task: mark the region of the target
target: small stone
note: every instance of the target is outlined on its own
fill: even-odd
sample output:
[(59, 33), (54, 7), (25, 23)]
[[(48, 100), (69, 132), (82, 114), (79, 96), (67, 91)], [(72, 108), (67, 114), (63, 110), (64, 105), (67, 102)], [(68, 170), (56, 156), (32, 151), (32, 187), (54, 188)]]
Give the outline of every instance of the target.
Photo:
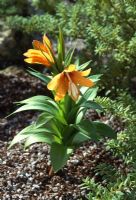
[(88, 152), (83, 152), (83, 156), (86, 157), (87, 153)]
[(18, 190), (17, 188), (17, 192), (20, 193), (21, 191), (20, 187)]
[(35, 179), (31, 177), (30, 177), (27, 179), (31, 182)]
[(32, 188), (35, 189), (39, 189), (41, 187), (38, 185), (34, 184)]
[(53, 192), (58, 192), (58, 187), (55, 187), (53, 188), (52, 189)]
[(79, 162), (80, 161), (76, 159), (71, 161), (73, 164), (78, 164)]

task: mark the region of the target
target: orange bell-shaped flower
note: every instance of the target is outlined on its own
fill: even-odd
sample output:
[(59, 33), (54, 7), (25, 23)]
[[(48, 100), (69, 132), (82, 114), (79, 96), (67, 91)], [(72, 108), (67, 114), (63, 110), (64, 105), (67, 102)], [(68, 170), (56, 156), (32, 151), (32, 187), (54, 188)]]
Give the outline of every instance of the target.
[(48, 83), (47, 87), (49, 90), (53, 90), (56, 92), (55, 96), (55, 100), (58, 101), (62, 99), (66, 95), (67, 91), (68, 93), (75, 102), (78, 98), (80, 94), (79, 87), (82, 86), (91, 87), (94, 85), (93, 81), (84, 77), (84, 76), (88, 76), (90, 73), (91, 69), (86, 70), (84, 71), (80, 71), (76, 70), (76, 66), (74, 65), (69, 65), (63, 72), (57, 75)]
[(30, 49), (23, 55), (27, 57), (27, 58), (23, 60), (26, 62), (32, 64), (41, 64), (46, 66), (47, 67), (51, 67), (54, 62), (53, 55), (52, 57), (53, 51), (52, 46), (50, 41), (46, 35), (44, 35), (43, 38), (43, 43), (40, 42), (36, 40), (33, 41), (33, 45), (34, 49)]

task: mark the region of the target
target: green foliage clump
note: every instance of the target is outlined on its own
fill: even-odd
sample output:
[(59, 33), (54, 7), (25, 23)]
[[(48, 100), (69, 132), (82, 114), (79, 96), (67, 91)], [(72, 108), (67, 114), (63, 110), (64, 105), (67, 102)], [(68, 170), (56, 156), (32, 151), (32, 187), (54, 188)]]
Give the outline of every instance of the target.
[[(119, 95), (118, 100), (113, 100), (105, 98), (98, 97), (94, 100), (105, 108), (106, 112), (119, 118), (121, 118), (125, 125), (123, 130), (117, 135), (117, 140), (109, 140), (105, 142), (106, 148), (111, 150), (115, 156), (124, 160), (125, 165), (128, 166), (129, 173), (125, 174), (120, 171), (117, 171), (114, 166), (109, 165), (105, 163), (101, 163), (96, 167), (96, 171), (103, 179), (102, 183), (96, 183), (94, 179), (89, 177), (83, 180), (82, 188), (86, 188), (89, 191), (87, 196), (88, 200), (112, 200), (110, 199), (117, 200), (135, 200), (136, 198), (136, 155), (135, 147), (136, 141), (136, 109), (135, 111), (136, 103), (135, 101), (128, 93), (124, 92)], [(103, 181), (107, 184), (103, 186)]]
[(49, 0), (51, 1), (46, 0), (42, 1), (44, 0), (31, 0), (31, 4), (32, 6), (35, 10), (36, 11), (40, 11), (38, 10), (44, 11), (42, 10), (47, 11), (48, 11), (48, 12), (53, 14), (55, 11), (56, 2), (57, 3), (61, 1), (59, 0)]
[(7, 18), (8, 25), (9, 24), (11, 25), (14, 30), (19, 31), (20, 29), (26, 32), (26, 33), (30, 33), (30, 32), (32, 33), (39, 32), (40, 29), (40, 33), (43, 34), (47, 32), (49, 32), (53, 33), (53, 29), (56, 28), (57, 28), (57, 20), (52, 17), (51, 15), (48, 14), (44, 15), (39, 15), (41, 16), (34, 15), (31, 17), (25, 18), (27, 17), (19, 16), (17, 15), (13, 17), (14, 19), (13, 21), (11, 17)]
[[(87, 196), (87, 199), (90, 200), (135, 200), (136, 196), (135, 187), (136, 182), (135, 177), (136, 174), (129, 174), (126, 176), (119, 176), (121, 175), (117, 173), (113, 173), (112, 175), (111, 173), (111, 182), (105, 187), (99, 183), (97, 183), (92, 179), (87, 178), (83, 180), (83, 184), (81, 186), (82, 188), (87, 189), (90, 191)], [(106, 166), (108, 171), (109, 168)], [(101, 167), (101, 172), (103, 170)], [(116, 181), (115, 179), (116, 176)], [(100, 166), (102, 167), (104, 166)], [(118, 179), (117, 177), (118, 175)]]
[(17, 14), (20, 15), (24, 15), (24, 12), (26, 17), (28, 12), (27, 8), (28, 10), (28, 5), (29, 5), (27, 0), (11, 0), (13, 1), (9, 0), (0, 0), (0, 15), (2, 18), (6, 18), (8, 16), (13, 16)]
[[(136, 154), (135, 150), (136, 136), (135, 131), (136, 133), (136, 111), (135, 106), (136, 108), (136, 103), (134, 99), (128, 94), (125, 92), (121, 94), (117, 100), (112, 100), (108, 98), (102, 98), (98, 97), (96, 98), (96, 102), (103, 106), (107, 111), (108, 112), (115, 116), (119, 117), (124, 123), (124, 130), (123, 130), (118, 134), (117, 139), (116, 141), (110, 140), (111, 141), (107, 141), (107, 148), (110, 149), (114, 150), (114, 151), (117, 156), (121, 156), (126, 162), (131, 163), (135, 162), (136, 160)], [(124, 97), (125, 95), (125, 99)]]

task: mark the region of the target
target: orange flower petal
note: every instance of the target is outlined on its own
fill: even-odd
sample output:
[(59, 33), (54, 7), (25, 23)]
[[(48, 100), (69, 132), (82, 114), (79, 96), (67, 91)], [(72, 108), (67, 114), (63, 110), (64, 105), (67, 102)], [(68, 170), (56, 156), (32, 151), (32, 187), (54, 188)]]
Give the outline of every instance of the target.
[(49, 61), (47, 62), (54, 63), (54, 61), (52, 57), (53, 56), (51, 56), (45, 52), (41, 52), (43, 57), (44, 57)]
[(68, 92), (69, 96), (71, 96), (71, 97), (75, 102), (78, 98), (80, 93), (79, 94), (79, 89), (78, 88), (74, 83), (70, 81), (69, 83)]
[(80, 72), (81, 76), (88, 76), (90, 74), (91, 70), (92, 69), (87, 69), (89, 70), (81, 71)]
[(61, 76), (65, 76), (63, 75), (65, 74), (61, 73), (57, 75), (48, 83), (47, 88), (50, 90), (56, 90), (59, 86), (59, 85), (63, 84), (61, 82)]
[(75, 84), (78, 84), (82, 86), (91, 87), (94, 85), (93, 81), (86, 78), (82, 76), (81, 75), (79, 71), (74, 71), (76, 72), (73, 72), (69, 74), (70, 76), (70, 77)]
[(52, 49), (52, 46), (50, 41), (46, 35), (44, 33), (43, 40), (43, 44), (49, 48)]
[(72, 64), (70, 65), (63, 71), (68, 72), (72, 72), (76, 70), (76, 65)]
[(41, 55), (42, 57), (41, 51), (33, 49), (29, 49), (28, 51), (23, 54), (24, 56), (28, 57), (37, 56)]
[(34, 48), (37, 50), (44, 51), (48, 53), (49, 51), (49, 49), (40, 42), (36, 40), (33, 40), (32, 45), (33, 43)]
[(45, 52), (41, 52), (40, 50), (30, 49), (25, 53), (24, 52), (24, 56), (31, 58), (33, 58), (37, 57), (43, 59), (45, 59), (43, 60), (47, 63), (51, 63), (49, 64), (53, 63), (54, 63), (54, 62), (53, 58), (49, 56), (50, 55)]
[(51, 44), (49, 40), (46, 36), (43, 36), (43, 38), (44, 44), (36, 40), (33, 41), (33, 43), (34, 49), (29, 49), (26, 53), (25, 51), (24, 56), (28, 57), (28, 59), (25, 59), (25, 61), (32, 64), (32, 63), (36, 63), (40, 64), (47, 65), (47, 67), (51, 66), (54, 62), (54, 60), (50, 49), (48, 48), (51, 47)]
[(56, 91), (55, 100), (56, 101), (58, 101), (64, 98), (68, 90), (68, 82), (66, 77), (65, 76), (61, 76), (60, 79), (61, 84), (59, 86)]
[(44, 33), (43, 39), (43, 43), (44, 45), (47, 49), (48, 53), (52, 59), (52, 60), (54, 64), (54, 60), (52, 54), (54, 54), (54, 53), (51, 42), (50, 41), (46, 35)]
[(45, 55), (46, 58), (52, 63), (54, 63), (54, 60), (50, 51), (52, 51), (47, 47), (49, 46), (45, 46), (40, 42), (36, 40), (33, 41), (33, 45), (35, 49), (36, 50), (40, 50), (38, 51), (42, 54), (40, 55)]
[(35, 57), (37, 56), (33, 57), (32, 57), (24, 59), (25, 62), (32, 64), (36, 63), (37, 64), (41, 64), (45, 65), (49, 67), (50, 66), (50, 62), (47, 61), (47, 60), (40, 57)]

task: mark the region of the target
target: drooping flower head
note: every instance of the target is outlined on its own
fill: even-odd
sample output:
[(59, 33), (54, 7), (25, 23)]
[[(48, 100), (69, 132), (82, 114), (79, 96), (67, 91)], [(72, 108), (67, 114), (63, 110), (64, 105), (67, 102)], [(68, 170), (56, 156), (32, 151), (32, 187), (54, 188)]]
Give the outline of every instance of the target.
[(91, 69), (90, 69), (83, 71), (79, 71), (77, 70), (75, 65), (72, 64), (67, 67), (67, 69), (66, 67), (62, 73), (60, 73), (53, 78), (46, 87), (50, 90), (54, 90), (55, 92), (55, 100), (57, 101), (62, 100), (68, 91), (69, 96), (75, 101), (77, 100), (80, 94), (79, 87), (80, 89), (80, 86), (92, 87), (94, 85), (93, 81), (84, 77), (84, 76), (88, 76), (90, 73)]
[(24, 52), (24, 56), (26, 56), (25, 62), (32, 64), (41, 64), (46, 66), (47, 67), (51, 67), (53, 63), (54, 65), (54, 60), (52, 55), (53, 51), (52, 46), (50, 41), (46, 35), (44, 35), (43, 38), (43, 43), (40, 42), (36, 40), (33, 41), (33, 45), (34, 49), (29, 49), (25, 54)]

